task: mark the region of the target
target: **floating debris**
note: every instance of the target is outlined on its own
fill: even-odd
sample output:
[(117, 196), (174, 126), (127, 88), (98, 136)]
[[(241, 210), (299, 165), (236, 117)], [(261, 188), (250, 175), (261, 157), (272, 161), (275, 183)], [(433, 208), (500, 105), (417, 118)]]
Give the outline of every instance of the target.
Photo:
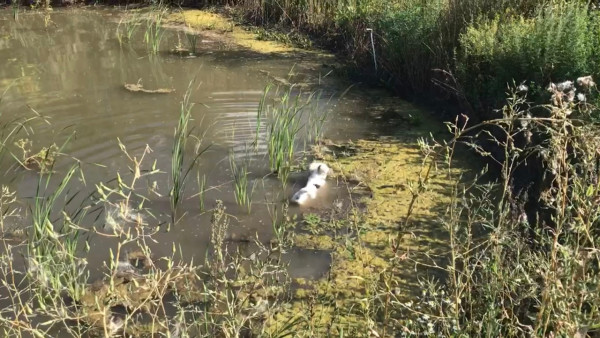
[(143, 88), (142, 84), (138, 82), (139, 83), (133, 84), (124, 83), (124, 88), (131, 92), (138, 92), (152, 94), (167, 94), (175, 92), (175, 89), (169, 88), (147, 89)]
[(37, 170), (43, 173), (48, 173), (55, 163), (59, 150), (58, 146), (55, 143), (48, 147), (44, 147), (38, 152), (33, 155), (31, 149), (32, 141), (28, 139), (21, 139), (14, 143), (18, 147), (23, 151), (22, 161), (19, 161), (23, 168), (30, 170)]

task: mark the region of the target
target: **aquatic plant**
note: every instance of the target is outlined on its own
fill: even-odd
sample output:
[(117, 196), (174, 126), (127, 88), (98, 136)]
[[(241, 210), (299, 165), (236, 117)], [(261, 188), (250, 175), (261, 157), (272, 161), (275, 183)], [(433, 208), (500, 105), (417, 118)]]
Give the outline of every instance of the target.
[(190, 173), (203, 153), (209, 149), (210, 145), (202, 149), (201, 148), (203, 137), (196, 137), (197, 142), (194, 157), (186, 164), (186, 151), (192, 131), (189, 125), (191, 120), (191, 111), (194, 105), (190, 100), (194, 81), (191, 81), (181, 102), (180, 107), (178, 123), (174, 132), (174, 141), (171, 156), (171, 186), (169, 195), (171, 208), (172, 220), (175, 224), (177, 207), (182, 199), (186, 182)]
[(193, 29), (191, 24), (186, 20), (186, 16), (182, 13), (181, 17), (182, 17), (185, 28), (184, 33), (189, 48), (189, 52), (193, 54), (196, 54), (197, 48), (197, 43), (199, 36), (195, 30)]
[(278, 248), (278, 250), (284, 251), (288, 248), (293, 246), (294, 240), (294, 230), (297, 224), (296, 215), (289, 215), (289, 205), (286, 203), (280, 205), (279, 203), (267, 203), (267, 209), (270, 217), (273, 234), (274, 239), (270, 242), (274, 248)]
[[(314, 101), (314, 106), (308, 112), (308, 119), (306, 131), (306, 136), (305, 143), (313, 144), (319, 141), (322, 136), (324, 131), (324, 127), (326, 122), (329, 117), (330, 111), (328, 105), (333, 98), (333, 94), (324, 105), (319, 105), (322, 100), (322, 91), (315, 91), (310, 94), (311, 97), (310, 100)], [(339, 100), (345, 94), (343, 93), (338, 99)], [(308, 146), (305, 144), (305, 148)]]
[[(27, 273), (26, 275), (31, 284), (30, 289), (32, 299), (41, 304), (46, 304), (50, 307), (65, 307), (68, 300), (63, 295), (68, 294), (71, 300), (77, 301), (83, 296), (88, 274), (86, 270), (87, 261), (77, 256), (82, 251), (79, 247), (79, 242), (81, 231), (74, 215), (85, 216), (85, 212), (72, 214), (62, 210), (60, 217), (55, 212), (61, 208), (66, 208), (70, 202), (78, 193), (74, 193), (70, 197), (67, 188), (76, 172), (80, 169), (78, 165), (73, 165), (54, 189), (49, 188), (52, 174), (39, 177), (36, 193), (31, 206), (32, 218), (32, 225), (28, 233), (28, 238), (26, 250)], [(52, 321), (57, 322), (68, 320), (55, 317), (50, 317)], [(66, 200), (65, 205), (57, 204), (62, 197)], [(15, 290), (19, 289), (14, 284)]]
[(171, 206), (172, 220), (175, 221), (175, 215), (176, 209), (182, 197), (187, 176), (193, 165), (193, 163), (188, 166), (187, 171), (185, 168), (185, 153), (189, 135), (189, 124), (191, 117), (191, 110), (194, 104), (190, 102), (191, 90), (191, 82), (181, 102), (178, 123), (174, 133), (174, 141), (172, 150), (171, 171), (171, 192), (170, 190)]
[(200, 177), (200, 173), (198, 171), (197, 173), (198, 193), (199, 209), (202, 213), (205, 209), (205, 202), (206, 182), (206, 175), (203, 174), (201, 179)]
[[(314, 94), (310, 94), (306, 97), (303, 97), (301, 92), (296, 95), (293, 92), (293, 86), (289, 88), (278, 98), (278, 102), (272, 106), (265, 105), (265, 99), (271, 86), (266, 86), (257, 116), (257, 135), (260, 124), (264, 122), (266, 129), (266, 134), (267, 152), (269, 159), (269, 165), (271, 170), (277, 173), (285, 184), (294, 160), (294, 156), (301, 131), (304, 126), (305, 114), (309, 115), (311, 110), (315, 110), (319, 107), (313, 104)], [(255, 148), (259, 141), (255, 138)]]
[(251, 185), (248, 179), (249, 174), (248, 168), (250, 164), (248, 159), (251, 157), (246, 156), (244, 162), (240, 165), (237, 164), (234, 152), (230, 150), (229, 157), (230, 168), (233, 178), (233, 184), (235, 199), (238, 205), (246, 208), (247, 212), (250, 213), (252, 204), (252, 197), (258, 181), (255, 179)]
[(189, 28), (188, 27), (188, 31), (185, 32), (186, 39), (191, 53), (195, 55), (197, 51), (197, 44), (198, 38), (199, 36)]
[(124, 40), (131, 43), (133, 36), (144, 20), (141, 12), (136, 11), (132, 11), (127, 13), (127, 15), (119, 20), (117, 27), (116, 34), (119, 43), (123, 43), (123, 39)]
[(163, 21), (169, 10), (165, 5), (160, 4), (153, 7), (145, 19), (146, 29), (144, 35), (144, 39), (150, 51), (154, 54), (158, 53), (163, 36), (164, 36), (165, 30), (163, 26)]
[(16, 22), (18, 19), (20, 8), (20, 4), (19, 0), (11, 0), (11, 5), (13, 14), (13, 18)]

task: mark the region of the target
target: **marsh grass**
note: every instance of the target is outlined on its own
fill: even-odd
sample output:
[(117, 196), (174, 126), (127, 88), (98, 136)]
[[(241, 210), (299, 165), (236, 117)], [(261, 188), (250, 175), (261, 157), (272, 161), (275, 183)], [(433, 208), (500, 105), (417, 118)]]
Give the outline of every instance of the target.
[(120, 44), (125, 41), (132, 42), (135, 33), (139, 28), (142, 24), (144, 20), (141, 12), (137, 11), (130, 11), (126, 16), (120, 19), (117, 27), (116, 34)]
[(202, 212), (206, 211), (205, 210), (205, 193), (207, 189), (206, 188), (206, 176), (204, 173), (200, 179), (200, 172), (197, 172), (198, 193), (198, 197), (199, 209)]
[(185, 28), (184, 30), (184, 34), (191, 54), (195, 55), (197, 51), (197, 44), (199, 36), (192, 26), (187, 20), (186, 22), (186, 16), (182, 14), (181, 16), (183, 19)]
[(13, 17), (13, 20), (17, 21), (19, 17), (20, 7), (20, 2), (17, 0), (11, 0), (11, 5)]
[(248, 169), (251, 163), (249, 156), (245, 156), (243, 163), (239, 164), (236, 162), (235, 153), (230, 150), (229, 157), (229, 161), (231, 173), (233, 177), (233, 184), (235, 200), (239, 206), (244, 207), (250, 215), (252, 204), (252, 197), (258, 182), (256, 179), (251, 184), (249, 181), (249, 173)]
[(276, 203), (267, 203), (268, 212), (270, 216), (272, 229), (274, 238), (271, 243), (282, 249), (288, 248), (293, 246), (294, 230), (297, 224), (296, 215), (289, 215), (289, 207), (287, 203), (279, 205)]
[(189, 29), (184, 32), (190, 51), (193, 55), (197, 54), (197, 45), (199, 36), (193, 31), (188, 27), (188, 28)]
[(266, 85), (259, 106), (256, 121), (256, 131), (255, 138), (253, 145), (256, 150), (260, 141), (258, 137), (261, 126), (264, 125), (266, 130), (266, 137), (265, 141), (270, 170), (277, 174), (284, 186), (294, 165), (296, 154), (302, 145), (299, 141), (304, 140), (304, 147), (308, 139), (313, 141), (320, 136), (327, 114), (318, 103), (320, 96), (317, 91), (304, 95), (301, 91), (296, 92), (294, 86), (289, 87), (279, 95), (277, 90), (274, 94), (278, 99), (270, 106), (267, 101), (272, 85)]
[[(83, 291), (82, 286), (86, 281), (86, 276), (84, 272), (85, 261), (77, 258), (78, 239), (80, 234), (75, 223), (74, 224), (66, 212), (62, 213), (62, 226), (57, 226), (53, 220), (53, 213), (60, 207), (57, 203), (66, 191), (67, 187), (79, 168), (73, 165), (67, 172), (56, 188), (49, 189), (51, 175), (40, 177), (32, 207), (32, 226), (28, 250), (28, 257), (29, 275), (38, 282), (41, 290), (48, 289), (55, 292), (44, 295), (52, 297), (59, 297), (61, 291), (66, 290), (75, 299), (79, 299)], [(45, 301), (41, 297), (38, 301)]]
[(151, 9), (146, 15), (145, 19), (146, 29), (144, 35), (144, 40), (152, 54), (157, 54), (160, 49), (160, 45), (164, 35), (165, 31), (163, 26), (163, 22), (169, 10), (166, 6), (162, 4), (158, 4)]
[(180, 104), (179, 119), (174, 132), (174, 140), (171, 159), (171, 178), (170, 199), (172, 218), (172, 222), (176, 223), (177, 218), (176, 215), (177, 207), (182, 200), (186, 182), (190, 173), (203, 153), (207, 151), (210, 146), (201, 149), (203, 136), (194, 138), (197, 140), (194, 157), (186, 164), (186, 149), (188, 149), (188, 144), (192, 135), (193, 128), (190, 128), (191, 112), (194, 104), (189, 100), (191, 99), (193, 80), (189, 85)]

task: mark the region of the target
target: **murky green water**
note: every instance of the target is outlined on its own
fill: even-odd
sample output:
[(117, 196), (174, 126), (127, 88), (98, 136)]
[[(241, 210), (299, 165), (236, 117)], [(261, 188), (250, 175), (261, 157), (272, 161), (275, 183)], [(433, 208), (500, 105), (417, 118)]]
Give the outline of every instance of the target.
[[(229, 237), (232, 244), (245, 246), (247, 240), (256, 235), (265, 242), (271, 238), (271, 214), (268, 207), (280, 207), (304, 182), (306, 175), (293, 175), (285, 191), (275, 176), (269, 174), (264, 143), (250, 157), (250, 179), (257, 182), (250, 215), (235, 203), (228, 155), (231, 150), (239, 160), (247, 155), (246, 149), (255, 137), (257, 109), (265, 86), (274, 78), (285, 78), (322, 91), (319, 103), (323, 114), (329, 113), (324, 136), (333, 139), (346, 140), (367, 135), (373, 131), (364, 114), (373, 98), (355, 89), (340, 97), (350, 84), (338, 79), (329, 59), (307, 55), (264, 55), (206, 38), (200, 38), (198, 57), (182, 57), (169, 51), (181, 42), (182, 35), (174, 30), (167, 31), (161, 44), (161, 52), (156, 55), (149, 54), (140, 31), (132, 43), (119, 44), (116, 33), (119, 13), (108, 10), (56, 10), (49, 14), (23, 12), (15, 22), (7, 9), (0, 17), (0, 92), (4, 92), (0, 108), (2, 123), (37, 113), (45, 118), (32, 121), (19, 135), (32, 141), (34, 151), (54, 143), (65, 147), (54, 168), (56, 180), (75, 162), (80, 162), (85, 176), (76, 178), (69, 188), (69, 196), (75, 196), (65, 208), (71, 210), (89, 205), (89, 215), (82, 226), (103, 232), (111, 209), (89, 198), (100, 182), (111, 183), (120, 174), (126, 182), (130, 177), (130, 162), (119, 147), (118, 139), (132, 156), (140, 157), (148, 145), (152, 150), (143, 161), (142, 169), (150, 170), (154, 162), (162, 172), (139, 182), (138, 186), (149, 199), (144, 205), (155, 216), (146, 218), (149, 227), (161, 226), (151, 245), (155, 257), (169, 256), (175, 243), (187, 258), (201, 260), (208, 246), (210, 231), (210, 213), (200, 212), (198, 197), (190, 197), (198, 192), (197, 175), (206, 175), (206, 185), (213, 188), (205, 193), (206, 208), (210, 210), (216, 200), (222, 200), (233, 217)], [(192, 81), (191, 100), (194, 104), (192, 126), (196, 135), (205, 135), (203, 144), (211, 147), (201, 157), (188, 182), (185, 197), (179, 208), (180, 221), (165, 231), (170, 220), (169, 196), (169, 176), (174, 129), (178, 121), (180, 101)], [(39, 181), (38, 172), (22, 169), (11, 157), (4, 157), (0, 166), (3, 174), (1, 182), (16, 191), (20, 200), (30, 203)], [(291, 273), (301, 277), (317, 277), (328, 269), (328, 253), (298, 249), (291, 253)], [(91, 246), (88, 261), (92, 271), (92, 279), (99, 278), (103, 262), (109, 258), (109, 250), (116, 250), (117, 241), (90, 231), (86, 236)], [(290, 214), (330, 207), (334, 203), (344, 203), (345, 189), (332, 182), (309, 207), (291, 207)], [(147, 89), (170, 88), (176, 90), (169, 94), (136, 93), (125, 90), (124, 83), (141, 83)], [(30, 217), (29, 206), (22, 203), (20, 220), (13, 220), (13, 227), (26, 226)], [(155, 183), (156, 193), (146, 191)]]

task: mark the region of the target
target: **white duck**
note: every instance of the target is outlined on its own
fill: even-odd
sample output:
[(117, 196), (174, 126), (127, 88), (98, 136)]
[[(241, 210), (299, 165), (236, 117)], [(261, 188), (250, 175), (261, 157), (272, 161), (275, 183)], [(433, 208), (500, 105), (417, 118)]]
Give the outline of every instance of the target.
[(297, 204), (301, 205), (305, 203), (310, 199), (314, 199), (316, 196), (317, 190), (318, 188), (314, 185), (308, 185), (298, 191), (292, 196), (291, 201)]
[(318, 189), (324, 185), (325, 185), (327, 175), (330, 169), (326, 164), (318, 162), (314, 162), (309, 165), (309, 172), (310, 174), (306, 186), (298, 191), (292, 196), (291, 201), (297, 204), (301, 205), (305, 203), (310, 199), (315, 199)]

